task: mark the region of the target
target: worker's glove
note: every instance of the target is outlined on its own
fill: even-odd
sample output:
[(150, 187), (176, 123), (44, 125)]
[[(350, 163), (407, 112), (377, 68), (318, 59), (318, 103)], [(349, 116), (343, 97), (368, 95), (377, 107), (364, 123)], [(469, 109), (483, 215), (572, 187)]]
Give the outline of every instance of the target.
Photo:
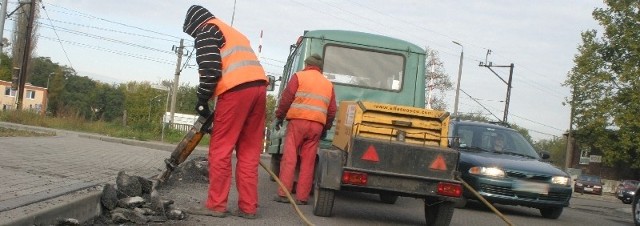
[(327, 134), (327, 130), (323, 130), (321, 134), (320, 139), (323, 140), (326, 138)]
[(283, 123), (283, 120), (279, 119), (275, 119), (277, 120), (274, 120), (274, 124), (273, 126), (277, 132), (278, 131), (279, 131)]
[(211, 110), (210, 112), (209, 106), (206, 100), (199, 100), (196, 105), (195, 108), (195, 109), (199, 115), (206, 118), (210, 116), (211, 114)]

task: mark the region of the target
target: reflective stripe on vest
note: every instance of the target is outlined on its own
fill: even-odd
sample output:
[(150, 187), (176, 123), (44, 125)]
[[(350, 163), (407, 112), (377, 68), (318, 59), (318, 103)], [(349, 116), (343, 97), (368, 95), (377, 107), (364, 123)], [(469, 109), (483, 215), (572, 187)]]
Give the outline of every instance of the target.
[(295, 98), (286, 116), (287, 119), (302, 119), (319, 122), (324, 125), (326, 123), (327, 111), (330, 104), (330, 100), (333, 93), (333, 86), (330, 81), (325, 78), (319, 71), (313, 70), (308, 70), (306, 71), (297, 72), (298, 84), (298, 90), (296, 91)]
[(220, 50), (222, 69), (222, 76), (217, 84), (214, 96), (217, 96), (238, 85), (248, 82), (262, 80), (267, 84), (267, 78), (264, 71), (253, 50), (250, 46), (250, 42), (246, 37), (236, 30), (220, 20), (216, 18), (207, 21), (207, 23), (215, 25), (220, 29), (225, 39), (225, 45)]

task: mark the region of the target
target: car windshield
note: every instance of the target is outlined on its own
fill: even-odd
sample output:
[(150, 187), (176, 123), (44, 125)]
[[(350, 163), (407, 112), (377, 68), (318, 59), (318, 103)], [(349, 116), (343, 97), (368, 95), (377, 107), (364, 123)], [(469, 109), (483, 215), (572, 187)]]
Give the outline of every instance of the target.
[(463, 150), (475, 149), (476, 150), (484, 150), (499, 153), (532, 158), (539, 158), (537, 152), (523, 136), (514, 130), (476, 125), (458, 125), (455, 136), (460, 138), (460, 148)]
[(579, 180), (584, 181), (590, 182), (594, 182), (598, 183), (600, 182), (600, 178), (597, 176), (585, 175), (581, 175), (579, 178)]
[(637, 187), (640, 182), (640, 181), (631, 180), (627, 180), (626, 182), (625, 180), (625, 185), (629, 185), (632, 186)]
[(400, 90), (402, 86), (403, 71), (405, 58), (402, 55), (382, 52), (375, 52), (367, 50), (348, 48), (340, 46), (328, 45), (325, 50), (323, 73), (329, 80), (335, 83), (378, 89), (391, 90)]

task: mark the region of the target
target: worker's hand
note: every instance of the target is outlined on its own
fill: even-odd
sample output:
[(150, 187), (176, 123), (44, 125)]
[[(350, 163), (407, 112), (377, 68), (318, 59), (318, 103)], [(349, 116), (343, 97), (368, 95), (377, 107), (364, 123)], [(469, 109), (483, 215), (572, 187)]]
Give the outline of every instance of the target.
[(321, 134), (320, 139), (323, 140), (326, 138), (327, 134), (327, 130), (323, 130)]
[(195, 109), (199, 115), (206, 118), (210, 116), (211, 114), (207, 101), (201, 100), (199, 100), (196, 105), (195, 108)]
[(279, 119), (275, 119), (277, 120), (274, 120), (274, 124), (273, 126), (277, 132), (278, 131), (279, 131), (283, 123), (283, 120)]

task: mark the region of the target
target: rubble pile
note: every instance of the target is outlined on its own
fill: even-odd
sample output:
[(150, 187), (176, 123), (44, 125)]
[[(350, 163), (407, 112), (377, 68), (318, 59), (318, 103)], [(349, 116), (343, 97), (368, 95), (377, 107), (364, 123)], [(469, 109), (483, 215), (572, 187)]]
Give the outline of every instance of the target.
[(104, 184), (101, 200), (103, 211), (102, 215), (94, 219), (91, 223), (98, 224), (126, 224), (130, 223), (139, 224), (162, 223), (170, 220), (177, 221), (186, 219), (187, 215), (182, 209), (174, 206), (174, 201), (161, 198), (157, 190), (158, 186), (167, 189), (178, 186), (182, 183), (208, 183), (208, 160), (204, 157), (196, 157), (187, 161), (175, 168), (168, 180), (161, 184), (140, 176), (130, 175), (123, 171), (118, 172), (115, 184)]

